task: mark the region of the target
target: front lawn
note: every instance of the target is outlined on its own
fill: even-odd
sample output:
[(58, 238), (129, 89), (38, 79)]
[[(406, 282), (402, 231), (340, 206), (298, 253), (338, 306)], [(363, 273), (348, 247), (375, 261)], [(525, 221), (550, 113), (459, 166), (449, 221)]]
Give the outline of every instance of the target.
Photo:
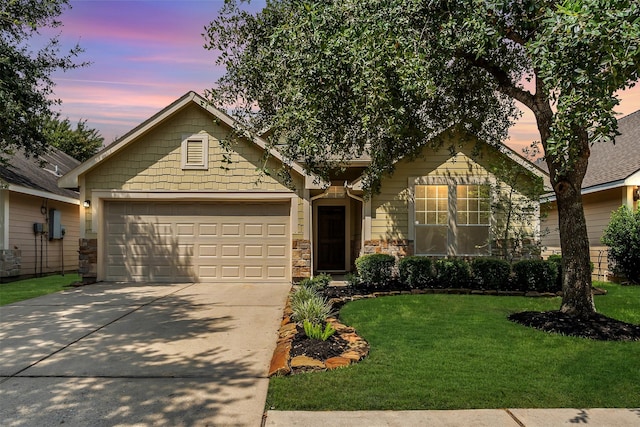
[[(560, 305), (560, 298), (538, 298), (429, 294), (388, 297), (352, 302), (342, 308), (340, 315), (343, 322), (353, 327), (371, 344), (371, 352), (366, 359), (351, 367), (325, 372), (309, 373), (271, 379), (266, 408), (280, 410), (387, 410), (534, 407), (638, 407), (640, 403), (640, 342), (604, 342), (550, 334), (507, 321), (510, 313), (531, 310), (557, 310)], [(596, 308), (603, 314), (629, 323), (640, 324), (640, 288), (596, 283), (609, 291), (609, 295), (596, 297)]]
[(0, 284), (0, 306), (44, 295), (60, 291), (69, 288), (72, 283), (82, 280), (79, 275), (74, 273), (62, 276), (58, 275), (47, 276), (39, 278), (32, 278), (8, 283)]

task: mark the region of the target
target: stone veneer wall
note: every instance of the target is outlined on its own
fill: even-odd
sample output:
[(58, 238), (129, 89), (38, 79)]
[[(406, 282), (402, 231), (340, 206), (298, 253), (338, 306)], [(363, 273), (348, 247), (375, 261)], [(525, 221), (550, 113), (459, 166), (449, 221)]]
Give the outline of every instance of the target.
[(79, 265), (78, 272), (82, 277), (82, 282), (85, 284), (95, 283), (97, 279), (97, 239), (80, 239), (79, 244)]
[(0, 250), (0, 277), (8, 277), (19, 276), (21, 273), (21, 250), (8, 250)]
[(299, 239), (294, 239), (292, 242), (292, 279), (295, 281), (304, 278), (311, 277), (311, 243), (309, 240)]
[(414, 243), (410, 240), (401, 239), (401, 240), (366, 240), (362, 249), (362, 255), (380, 253), (389, 254), (395, 256), (396, 258), (400, 258), (413, 255), (414, 251)]

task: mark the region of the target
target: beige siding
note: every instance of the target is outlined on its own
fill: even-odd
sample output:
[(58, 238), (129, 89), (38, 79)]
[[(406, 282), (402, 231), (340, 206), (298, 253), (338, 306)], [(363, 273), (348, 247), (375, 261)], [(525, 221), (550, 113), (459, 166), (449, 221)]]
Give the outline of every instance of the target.
[[(11, 192), (9, 206), (9, 248), (17, 248), (22, 252), (21, 275), (29, 275), (66, 271), (76, 271), (78, 267), (79, 215), (79, 206), (66, 203), (18, 193)], [(35, 236), (33, 230), (33, 223), (47, 223), (47, 214), (40, 213), (43, 206), (48, 214), (49, 209), (55, 209), (61, 211), (61, 222), (67, 231), (63, 240), (49, 240), (47, 236)]]
[(619, 189), (610, 190), (583, 196), (583, 201), (588, 230), (590, 246), (598, 246), (602, 245), (600, 240), (606, 227), (610, 220), (611, 213), (616, 210), (622, 205), (621, 190)]
[[(459, 148), (458, 154), (452, 157), (447, 149), (442, 149), (435, 151), (426, 147), (422, 156), (414, 160), (404, 160), (398, 163), (392, 177), (384, 179), (380, 194), (376, 195), (372, 198), (372, 239), (407, 239), (409, 235), (409, 205), (410, 201), (409, 182), (410, 178), (424, 177), (429, 178), (449, 178), (462, 181), (467, 180), (479, 181), (492, 180), (493, 176), (486, 170), (497, 157), (488, 152), (484, 153), (482, 157), (472, 159), (473, 144), (468, 144)], [(523, 195), (517, 193), (516, 198), (527, 200)]]
[[(611, 213), (619, 208), (622, 204), (622, 194), (621, 189), (618, 188), (589, 194), (583, 196), (583, 203), (586, 222), (588, 230), (589, 243), (591, 247), (601, 246), (602, 244), (600, 240), (606, 227), (610, 220)], [(551, 202), (542, 207), (542, 211), (547, 213), (543, 220), (542, 226), (543, 230), (547, 230), (548, 234), (544, 235), (542, 240), (543, 246), (552, 247), (560, 247), (560, 240), (558, 230), (558, 216), (556, 202)]]
[[(156, 127), (126, 148), (86, 174), (85, 181), (85, 197), (90, 198), (91, 190), (156, 191), (209, 191), (214, 192), (291, 191), (275, 174), (268, 176), (259, 174), (256, 169), (264, 166), (262, 150), (250, 142), (240, 141), (231, 145), (230, 157), (232, 164), (223, 163), (223, 155), (227, 154), (219, 143), (230, 138), (229, 129), (214, 123), (212, 116), (196, 105), (190, 105)], [(184, 135), (203, 134), (209, 135), (209, 170), (181, 170), (181, 142)], [(87, 215), (86, 222), (87, 237), (97, 237), (92, 231), (91, 215)], [(271, 158), (265, 166), (273, 172), (280, 167), (278, 161)], [(303, 187), (302, 178), (296, 176), (293, 183), (298, 190), (299, 197)], [(298, 206), (298, 215), (302, 216), (303, 208)], [(302, 226), (293, 232), (302, 234)]]

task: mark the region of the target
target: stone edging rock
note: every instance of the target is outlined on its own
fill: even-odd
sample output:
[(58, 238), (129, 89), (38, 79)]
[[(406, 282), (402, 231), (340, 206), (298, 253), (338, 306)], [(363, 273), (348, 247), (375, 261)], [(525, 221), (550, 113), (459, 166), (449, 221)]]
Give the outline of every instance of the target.
[(327, 318), (327, 322), (336, 330), (335, 334), (339, 336), (348, 343), (348, 348), (341, 355), (324, 360), (319, 360), (306, 356), (297, 356), (291, 359), (290, 354), (292, 343), (297, 331), (297, 324), (291, 321), (291, 311), (289, 300), (287, 301), (278, 335), (277, 344), (272, 357), (268, 374), (269, 378), (275, 375), (282, 376), (298, 372), (302, 372), (322, 370), (330, 370), (356, 363), (366, 357), (369, 351), (369, 344), (357, 334), (354, 328), (342, 324), (334, 317)]

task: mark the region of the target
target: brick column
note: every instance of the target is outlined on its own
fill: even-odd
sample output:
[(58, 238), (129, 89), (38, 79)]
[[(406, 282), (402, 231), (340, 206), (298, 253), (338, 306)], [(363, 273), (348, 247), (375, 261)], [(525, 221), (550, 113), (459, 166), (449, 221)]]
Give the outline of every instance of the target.
[(311, 263), (311, 243), (309, 240), (297, 239), (292, 240), (292, 279), (295, 281), (305, 278), (311, 277), (311, 272), (312, 268)]
[(82, 277), (83, 284), (89, 284), (97, 282), (97, 239), (80, 239), (79, 244), (79, 263), (78, 272)]

